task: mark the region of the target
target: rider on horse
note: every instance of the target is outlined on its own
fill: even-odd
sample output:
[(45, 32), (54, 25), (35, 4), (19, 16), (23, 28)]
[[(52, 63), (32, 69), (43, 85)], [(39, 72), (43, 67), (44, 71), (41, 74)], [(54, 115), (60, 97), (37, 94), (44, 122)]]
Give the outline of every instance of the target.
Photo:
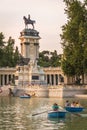
[(33, 27), (34, 30), (34, 25), (35, 21), (30, 19), (30, 15), (29, 14), (27, 19), (25, 16), (23, 18), (25, 23), (25, 27), (29, 27), (26, 25), (31, 24)]

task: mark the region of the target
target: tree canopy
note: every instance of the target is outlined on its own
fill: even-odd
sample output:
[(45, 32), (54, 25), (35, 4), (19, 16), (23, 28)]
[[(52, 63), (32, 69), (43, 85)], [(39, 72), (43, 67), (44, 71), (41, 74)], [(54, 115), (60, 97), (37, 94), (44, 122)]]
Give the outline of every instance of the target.
[(62, 34), (60, 35), (61, 37), (62, 42), (61, 42), (63, 49), (64, 55), (64, 59), (62, 61), (62, 68), (65, 74), (69, 76), (75, 76), (80, 77), (82, 75), (83, 79), (84, 78), (84, 74), (87, 73), (87, 0), (83, 1), (83, 4), (81, 1), (75, 0), (64, 0), (66, 6), (65, 11), (66, 16), (67, 14), (67, 22), (66, 24), (62, 26)]
[(2, 32), (0, 34), (0, 67), (8, 67), (6, 66), (11, 67), (15, 67), (17, 63), (17, 62), (19, 59), (19, 53), (18, 48), (17, 46), (15, 50), (14, 48), (15, 42), (15, 40), (11, 38), (13, 37), (9, 37), (8, 41), (7, 42), (3, 41), (6, 39), (5, 38)]
[(58, 55), (56, 50), (54, 50), (54, 52), (47, 51), (43, 51), (39, 53), (39, 57), (38, 64), (39, 65), (43, 67), (56, 67), (61, 66), (61, 55)]

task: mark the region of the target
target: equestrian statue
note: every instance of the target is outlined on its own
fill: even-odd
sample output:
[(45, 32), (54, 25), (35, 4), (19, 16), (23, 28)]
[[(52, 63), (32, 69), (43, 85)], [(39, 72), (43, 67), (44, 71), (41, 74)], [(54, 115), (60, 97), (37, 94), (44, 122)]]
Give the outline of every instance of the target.
[(30, 17), (30, 16), (29, 14), (27, 19), (25, 16), (23, 17), (25, 24), (25, 28), (28, 28), (28, 24), (31, 24), (33, 27), (34, 30), (34, 26), (35, 20), (31, 20)]

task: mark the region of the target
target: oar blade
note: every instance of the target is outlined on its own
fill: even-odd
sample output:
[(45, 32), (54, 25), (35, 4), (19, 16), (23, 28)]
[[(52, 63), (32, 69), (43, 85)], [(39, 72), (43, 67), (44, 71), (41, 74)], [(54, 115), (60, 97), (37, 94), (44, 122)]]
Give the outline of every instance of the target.
[(48, 112), (48, 110), (38, 113), (32, 114), (32, 116), (35, 116), (41, 114)]

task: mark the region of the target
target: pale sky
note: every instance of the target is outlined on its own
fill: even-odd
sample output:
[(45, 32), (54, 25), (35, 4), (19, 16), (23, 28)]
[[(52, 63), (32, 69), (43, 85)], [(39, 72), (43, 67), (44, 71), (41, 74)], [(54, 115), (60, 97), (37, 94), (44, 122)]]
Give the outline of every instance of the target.
[(57, 50), (58, 54), (61, 54), (62, 52), (61, 43), (60, 45), (61, 39), (60, 40), (61, 26), (64, 25), (65, 25), (67, 18), (65, 14), (64, 13), (65, 3), (62, 1), (64, 0), (0, 0), (0, 32), (3, 32), (4, 36), (5, 34), (6, 41), (11, 35), (15, 40), (16, 46), (18, 46), (20, 51), (20, 40), (18, 39), (20, 35), (20, 32), (25, 28), (24, 19), (23, 21), (23, 16), (29, 17), (28, 16), (29, 13), (31, 17), (31, 19), (36, 21), (35, 28), (38, 31), (41, 38), (40, 41), (40, 51), (47, 50), (52, 51)]

